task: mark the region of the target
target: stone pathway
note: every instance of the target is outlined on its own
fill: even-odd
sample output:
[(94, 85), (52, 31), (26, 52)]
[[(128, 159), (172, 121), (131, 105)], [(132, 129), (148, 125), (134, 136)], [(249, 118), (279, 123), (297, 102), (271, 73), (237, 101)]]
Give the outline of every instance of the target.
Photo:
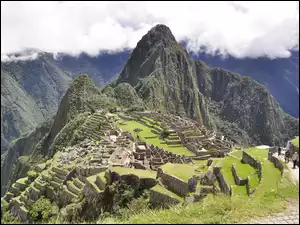
[[(260, 218), (255, 219), (250, 221), (251, 224), (299, 224), (299, 201), (294, 200), (290, 202), (288, 209), (283, 212), (272, 215), (266, 217)], [(290, 171), (291, 176), (294, 181), (299, 183), (299, 169), (296, 165), (296, 169), (293, 169), (293, 164), (291, 160), (287, 165)], [(282, 154), (278, 157), (278, 153), (275, 153), (275, 156), (284, 161), (284, 150)]]
[[(291, 176), (294, 181), (294, 182), (299, 184), (299, 168), (297, 165), (295, 169), (293, 169), (293, 163), (291, 159), (288, 164), (286, 164), (288, 167), (290, 171)], [(273, 154), (280, 159), (284, 162), (284, 153), (286, 152), (282, 151), (282, 154), (278, 157), (278, 153)]]
[(251, 224), (299, 224), (299, 201), (293, 201), (295, 202), (291, 202), (287, 210), (283, 212), (272, 215), (266, 217), (254, 219), (249, 222)]

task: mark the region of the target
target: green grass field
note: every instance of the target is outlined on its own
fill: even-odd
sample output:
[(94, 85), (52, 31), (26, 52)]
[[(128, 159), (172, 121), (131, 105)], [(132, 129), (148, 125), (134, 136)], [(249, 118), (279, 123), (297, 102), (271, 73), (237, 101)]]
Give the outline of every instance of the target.
[[(120, 119), (117, 123), (117, 126), (122, 129), (129, 132), (133, 135), (134, 135), (134, 129), (139, 128), (143, 130), (139, 133), (140, 140), (145, 142), (149, 144), (153, 144), (155, 146), (160, 147), (168, 151), (178, 154), (180, 154), (188, 156), (192, 156), (195, 155), (183, 146), (183, 145), (179, 147), (165, 144), (163, 144), (164, 140), (159, 139), (159, 137), (151, 132), (151, 128), (148, 127), (138, 122), (134, 121), (126, 121), (124, 125), (120, 124)], [(148, 138), (147, 140), (147, 137), (154, 137), (152, 138)]]
[(164, 172), (172, 175), (181, 179), (186, 182), (195, 174), (197, 174), (202, 173), (194, 171), (200, 167), (195, 165), (189, 164), (176, 164), (168, 163), (166, 164), (161, 166), (160, 169), (161, 167), (164, 171)]
[(113, 167), (112, 166), (111, 171), (114, 171), (121, 175), (128, 174), (133, 174), (141, 178), (151, 178), (155, 179), (156, 177), (156, 172), (148, 170), (136, 169), (121, 167)]

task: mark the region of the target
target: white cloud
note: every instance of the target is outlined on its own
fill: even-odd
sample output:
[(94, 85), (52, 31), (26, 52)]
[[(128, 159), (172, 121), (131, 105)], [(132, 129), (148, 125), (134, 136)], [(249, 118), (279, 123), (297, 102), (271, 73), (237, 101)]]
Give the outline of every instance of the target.
[(254, 57), (267, 56), (271, 58), (282, 57), (289, 57), (291, 49), (298, 48), (299, 36), (299, 2), (293, 2), (187, 2), (86, 2), (1, 2), (1, 62), (7, 54), (21, 51), (28, 48), (33, 48), (52, 53), (62, 52), (75, 55), (85, 52), (91, 55), (96, 55), (101, 51), (120, 51), (126, 48), (134, 48), (143, 35), (153, 26), (159, 23), (169, 26), (178, 41), (187, 40), (189, 51), (198, 52), (205, 46), (207, 52), (213, 54), (217, 51), (223, 55), (230, 54), (237, 57)]

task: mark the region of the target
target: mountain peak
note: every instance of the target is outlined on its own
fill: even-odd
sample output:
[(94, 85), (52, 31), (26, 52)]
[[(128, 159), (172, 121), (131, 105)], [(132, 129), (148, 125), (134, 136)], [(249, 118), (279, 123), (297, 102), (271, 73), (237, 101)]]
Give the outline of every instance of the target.
[(169, 27), (168, 27), (165, 25), (161, 24), (157, 24), (157, 25), (150, 29), (142, 38), (138, 43), (137, 46), (139, 47), (144, 46), (153, 47), (153, 46), (158, 44), (162, 44), (165, 46), (169, 44), (172, 44), (177, 43), (177, 42)]

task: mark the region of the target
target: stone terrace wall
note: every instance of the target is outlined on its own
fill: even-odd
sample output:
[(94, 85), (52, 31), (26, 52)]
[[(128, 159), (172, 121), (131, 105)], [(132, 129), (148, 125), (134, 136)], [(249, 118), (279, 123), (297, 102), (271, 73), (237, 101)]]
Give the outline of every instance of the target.
[(242, 186), (248, 184), (248, 178), (242, 179), (238, 176), (236, 169), (233, 163), (232, 165), (232, 173), (234, 177), (236, 185)]
[(284, 170), (284, 168), (281, 162), (276, 156), (272, 155), (271, 160), (270, 160), (274, 165), (274, 166), (280, 170), (281, 174), (282, 177)]
[(72, 178), (76, 172), (76, 169), (75, 168), (71, 170), (65, 178), (63, 182), (64, 185), (66, 185), (66, 182)]
[(152, 190), (150, 190), (150, 203), (152, 206), (159, 207), (163, 207), (167, 208), (171, 205), (178, 204), (181, 202), (178, 199), (174, 198), (171, 197), (165, 194)]
[(220, 188), (222, 192), (226, 194), (230, 194), (231, 192), (231, 188), (229, 188), (228, 184), (227, 184), (221, 171), (221, 168), (216, 166), (213, 169), (213, 173), (214, 173), (219, 183)]
[(260, 182), (262, 174), (261, 169), (262, 171), (261, 163), (248, 154), (244, 151), (243, 150), (242, 158), (242, 162), (250, 165), (256, 170), (257, 170), (259, 179)]
[(157, 175), (157, 179), (160, 178), (161, 178), (164, 185), (166, 185), (169, 190), (177, 194), (182, 197), (184, 197), (187, 195), (188, 191), (188, 184), (186, 183), (182, 180), (178, 178), (171, 175), (167, 174), (160, 168), (158, 168)]

